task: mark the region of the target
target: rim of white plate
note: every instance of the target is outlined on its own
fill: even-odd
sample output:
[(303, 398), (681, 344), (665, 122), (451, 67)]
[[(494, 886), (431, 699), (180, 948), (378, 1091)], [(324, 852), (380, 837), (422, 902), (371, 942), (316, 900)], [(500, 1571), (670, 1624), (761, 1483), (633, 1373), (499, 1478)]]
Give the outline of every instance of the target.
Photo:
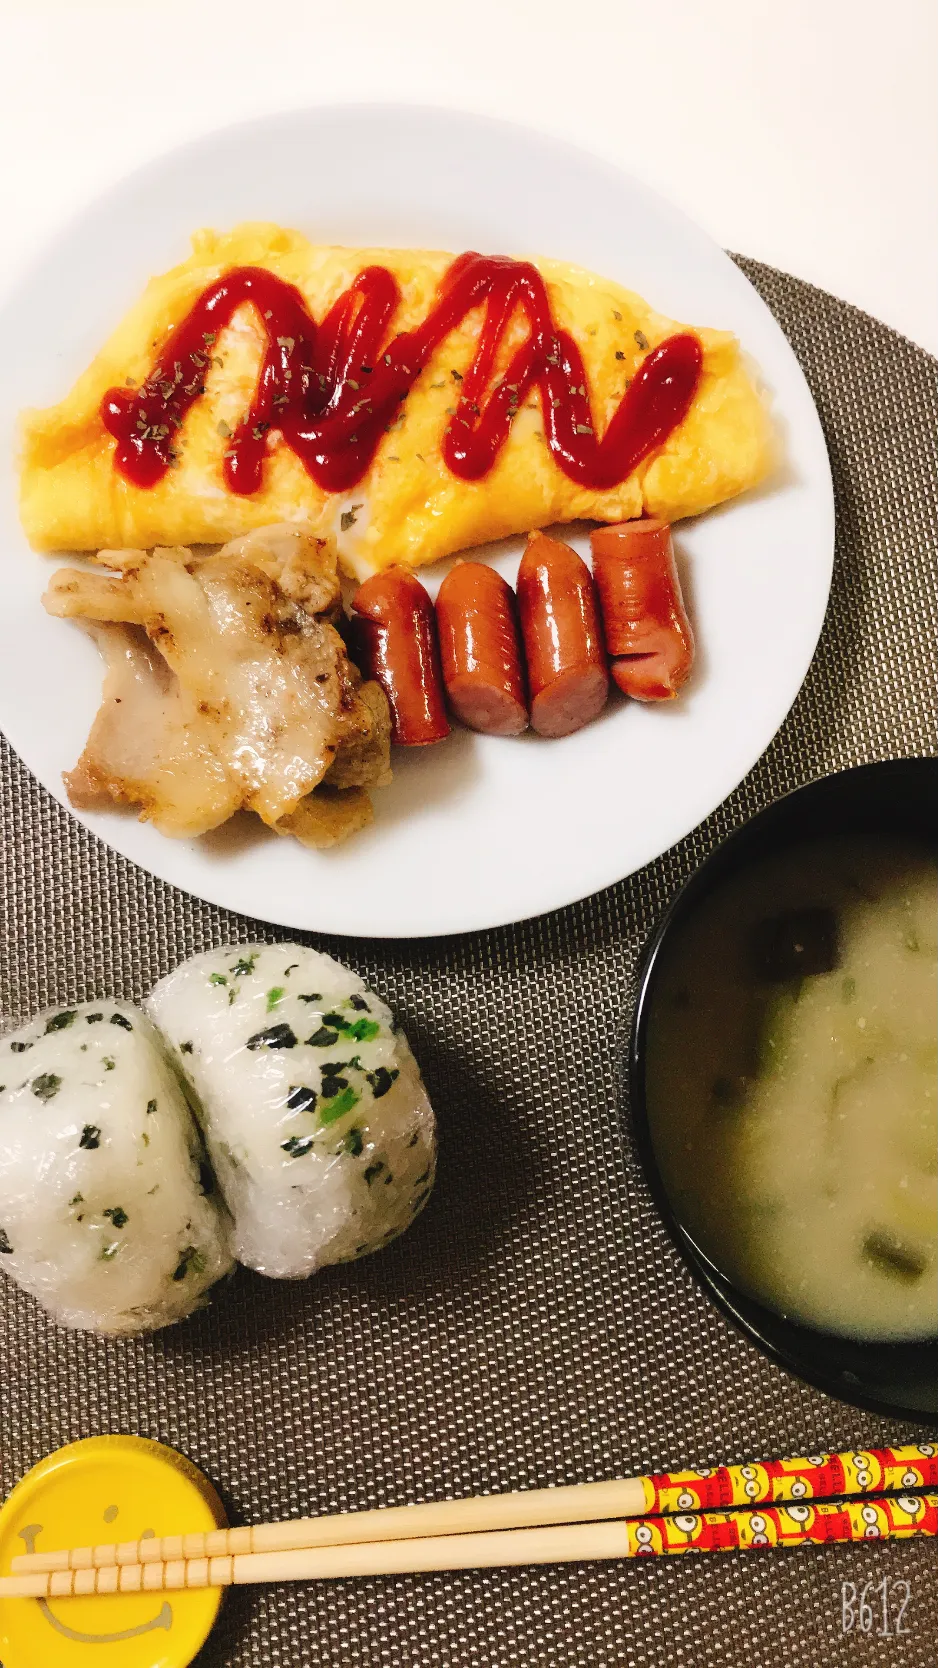
[[(703, 668), (674, 712), (612, 706), (598, 723), (561, 743), (507, 742), (458, 732), (438, 751), (397, 759), (397, 783), (376, 795), (376, 825), (332, 852), (312, 854), (274, 836), (250, 837), (243, 820), (227, 834), (177, 843), (121, 812), (78, 813), (69, 808), (60, 772), (74, 763), (99, 700), (97, 655), (85, 639), (44, 615), (38, 601), (55, 560), (30, 552), (17, 523), (13, 469), (0, 475), (0, 526), (7, 534), (6, 606), (0, 614), (0, 723), (14, 749), (53, 796), (105, 843), (161, 879), (224, 907), (296, 930), (376, 937), (422, 937), (501, 926), (571, 904), (645, 866), (696, 827), (743, 780), (785, 719), (811, 663), (827, 606), (834, 552), (834, 502), (828, 459), (817, 413), (792, 349), (761, 298), (726, 254), (682, 212), (603, 158), (526, 127), (444, 107), (388, 104), (325, 105), (257, 118), (212, 131), (158, 157), (111, 186), (61, 229), (0, 301), (0, 349), (8, 366), (0, 420), (9, 431), (21, 406), (61, 397), (137, 293), (139, 272), (164, 270), (185, 254), (186, 236), (205, 220), (180, 221), (168, 189), (242, 201), (263, 188), (275, 205), (285, 183), (270, 167), (270, 152), (344, 133), (344, 160), (369, 129), (382, 134), (377, 183), (408, 147), (422, 162), (425, 187), (437, 170), (431, 210), (410, 190), (388, 210), (388, 181), (380, 201), (374, 168), (358, 203), (334, 208), (320, 241), (460, 248), (481, 240), (458, 232), (482, 170), (496, 192), (528, 162), (535, 169), (512, 209), (526, 226), (545, 204), (552, 214), (576, 180), (587, 198), (619, 200), (623, 218), (611, 232), (573, 200), (548, 253), (618, 277), (674, 317), (734, 328), (761, 368), (786, 434), (787, 474), (773, 484), (679, 528), (677, 537), (698, 618)], [(52, 328), (49, 355), (34, 365), (17, 310), (42, 305), (49, 290), (65, 304)], [(754, 625), (768, 637), (763, 649), (738, 636), (721, 647), (735, 579), (753, 592)], [(660, 248), (635, 241), (629, 256), (589, 260), (592, 245), (629, 243), (630, 221), (655, 226)], [(635, 793), (673, 758), (678, 790), (648, 808)], [(511, 579), (522, 541), (486, 553)], [(676, 306), (692, 262), (701, 308)], [(268, 214), (317, 236), (311, 213)], [(377, 235), (359, 233), (369, 190)], [(756, 553), (750, 567), (727, 553), (749, 542)], [(726, 648), (745, 663), (734, 689)], [(682, 256), (648, 282), (672, 245)], [(505, 241), (517, 253), (545, 253), (545, 246)], [(57, 666), (69, 701), (47, 686)], [(721, 583), (724, 615), (708, 600)], [(252, 178), (234, 181), (236, 157)], [(110, 236), (120, 270), (106, 264)], [(97, 267), (87, 244), (98, 235)]]

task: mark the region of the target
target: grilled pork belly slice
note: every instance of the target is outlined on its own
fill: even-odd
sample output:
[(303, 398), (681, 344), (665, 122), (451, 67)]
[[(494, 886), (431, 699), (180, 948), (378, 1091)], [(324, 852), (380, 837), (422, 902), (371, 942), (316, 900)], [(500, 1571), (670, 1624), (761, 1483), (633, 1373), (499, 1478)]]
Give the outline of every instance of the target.
[[(56, 616), (79, 619), (93, 632), (106, 664), (103, 699), (82, 757), (65, 782), (74, 805), (134, 804), (167, 835), (194, 836), (217, 827), (241, 807), (253, 811), (268, 825), (317, 847), (333, 843), (372, 819), (367, 787), (389, 781), (390, 720), (384, 695), (377, 685), (363, 682), (334, 623), (341, 614), (335, 547), (294, 526), (255, 531), (208, 555), (183, 548), (101, 552), (97, 562), (112, 573), (63, 568), (51, 580), (44, 604)], [(322, 806), (306, 803), (322, 783)]]

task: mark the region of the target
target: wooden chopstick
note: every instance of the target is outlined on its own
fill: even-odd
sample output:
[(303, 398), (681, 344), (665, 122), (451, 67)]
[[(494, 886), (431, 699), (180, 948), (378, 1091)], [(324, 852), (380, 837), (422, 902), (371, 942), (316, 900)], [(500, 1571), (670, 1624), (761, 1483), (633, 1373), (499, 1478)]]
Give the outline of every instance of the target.
[(173, 1560), (153, 1563), (19, 1574), (0, 1579), (0, 1598), (58, 1598), (145, 1591), (149, 1592), (438, 1571), (624, 1559), (660, 1555), (900, 1538), (937, 1535), (937, 1495), (919, 1495), (820, 1503), (754, 1507), (722, 1513), (686, 1513), (669, 1516), (329, 1546), (299, 1550)]
[(362, 1511), (126, 1542), (19, 1555), (11, 1561), (14, 1571), (48, 1571), (143, 1564), (221, 1556), (275, 1553), (360, 1543), (393, 1542), (494, 1530), (504, 1530), (636, 1516), (645, 1509), (643, 1479), (637, 1478)]
[(642, 1477), (282, 1521), (267, 1524), (20, 1555), (11, 1560), (15, 1572), (102, 1568), (193, 1559), (285, 1552), (328, 1546), (403, 1540), (715, 1509), (934, 1488), (937, 1483), (936, 1447), (931, 1444), (912, 1444), (888, 1449), (836, 1453), (696, 1470), (683, 1470)]

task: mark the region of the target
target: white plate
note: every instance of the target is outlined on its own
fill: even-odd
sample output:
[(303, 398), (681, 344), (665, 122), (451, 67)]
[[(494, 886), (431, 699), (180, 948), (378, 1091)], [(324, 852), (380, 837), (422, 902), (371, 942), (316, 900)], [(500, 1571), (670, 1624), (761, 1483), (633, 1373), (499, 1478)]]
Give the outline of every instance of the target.
[[(588, 155), (515, 127), (440, 110), (369, 106), (328, 108), (274, 117), (209, 136), (147, 167), (106, 196), (62, 234), (0, 313), (1, 420), (12, 456), (18, 409), (60, 399), (151, 275), (184, 258), (193, 229), (253, 218), (280, 221), (322, 241), (552, 255), (619, 280), (680, 321), (734, 330), (762, 370), (784, 439), (786, 469), (773, 485), (679, 529), (676, 541), (700, 652), (692, 682), (671, 711), (614, 700), (595, 724), (563, 741), (490, 739), (460, 731), (435, 749), (398, 752), (394, 785), (377, 793), (375, 825), (332, 852), (313, 855), (246, 818), (203, 840), (173, 841), (127, 813), (78, 814), (105, 842), (157, 876), (217, 904), (290, 927), (380, 937), (407, 937), (491, 927), (569, 904), (637, 870), (685, 835), (727, 796), (770, 742), (798, 692), (817, 642), (828, 596), (833, 556), (833, 497), (824, 440), (807, 386), (784, 336), (753, 289), (721, 250), (682, 216), (639, 184)], [(85, 634), (44, 614), (39, 600), (55, 563), (30, 552), (18, 524), (14, 471), (0, 479), (2, 582), (0, 614), (0, 725), (24, 761), (63, 805), (62, 773), (77, 760), (98, 703), (101, 666)], [(521, 544), (493, 553), (500, 570), (513, 580)]]

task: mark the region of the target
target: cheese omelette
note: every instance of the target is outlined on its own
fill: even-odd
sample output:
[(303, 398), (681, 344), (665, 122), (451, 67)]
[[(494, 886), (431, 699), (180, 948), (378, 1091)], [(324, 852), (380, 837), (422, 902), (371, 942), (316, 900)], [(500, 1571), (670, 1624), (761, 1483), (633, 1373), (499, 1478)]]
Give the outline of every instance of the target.
[[(206, 353), (203, 394), (191, 404), (175, 438), (172, 466), (151, 486), (136, 485), (115, 467), (116, 443), (104, 425), (100, 407), (107, 390), (145, 385), (162, 346), (208, 287), (234, 267), (260, 267), (297, 288), (314, 320), (321, 320), (367, 266), (383, 266), (395, 279), (401, 295), (389, 325), (389, 341), (425, 321), (453, 258), (444, 252), (317, 247), (298, 233), (265, 224), (245, 224), (226, 235), (200, 231), (188, 260), (152, 281), (78, 382), (57, 406), (25, 414), (20, 513), (32, 545), (46, 551), (212, 544), (276, 523), (292, 520), (336, 541), (343, 569), (358, 577), (396, 563), (418, 566), (481, 543), (575, 518), (617, 522), (646, 513), (670, 521), (704, 511), (760, 482), (772, 462), (771, 424), (765, 404), (732, 334), (693, 327), (703, 359), (691, 407), (673, 432), (617, 485), (600, 491), (569, 478), (559, 467), (545, 437), (545, 415), (537, 387), (527, 392), (491, 468), (478, 479), (461, 479), (445, 463), (441, 443), (483, 328), (484, 307), (471, 309), (439, 344), (381, 437), (367, 470), (352, 488), (329, 492), (317, 484), (272, 422), (264, 438), (264, 459), (258, 488), (246, 494), (230, 490), (222, 469), (227, 442), (253, 401), (269, 336), (254, 304), (239, 306)], [(627, 388), (656, 347), (682, 328), (621, 286), (563, 262), (536, 259), (556, 325), (574, 339), (583, 361), (591, 422), (601, 437)], [(495, 383), (525, 339), (528, 324), (519, 310), (506, 323), (491, 372)]]

